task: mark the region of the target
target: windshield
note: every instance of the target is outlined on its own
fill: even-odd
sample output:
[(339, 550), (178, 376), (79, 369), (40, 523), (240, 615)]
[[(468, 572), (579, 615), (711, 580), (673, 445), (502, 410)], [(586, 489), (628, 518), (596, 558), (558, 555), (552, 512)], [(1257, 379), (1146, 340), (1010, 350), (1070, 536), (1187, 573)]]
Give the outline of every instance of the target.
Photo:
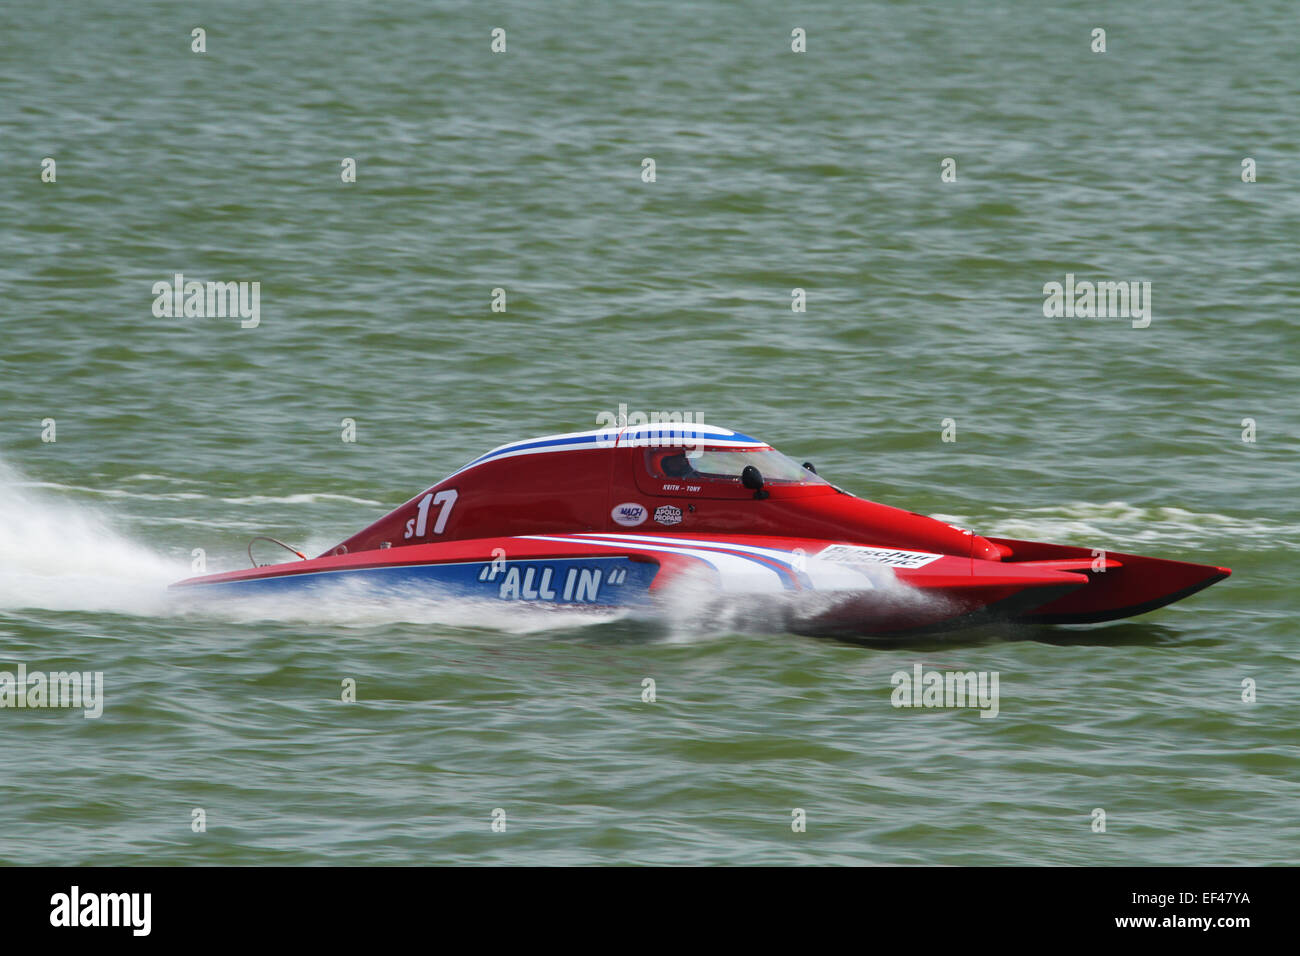
[(767, 483), (811, 485), (826, 484), (824, 480), (775, 449), (704, 448), (693, 452), (682, 450), (652, 450), (647, 453), (649, 470), (656, 478), (739, 482), (743, 468), (751, 465), (758, 469)]

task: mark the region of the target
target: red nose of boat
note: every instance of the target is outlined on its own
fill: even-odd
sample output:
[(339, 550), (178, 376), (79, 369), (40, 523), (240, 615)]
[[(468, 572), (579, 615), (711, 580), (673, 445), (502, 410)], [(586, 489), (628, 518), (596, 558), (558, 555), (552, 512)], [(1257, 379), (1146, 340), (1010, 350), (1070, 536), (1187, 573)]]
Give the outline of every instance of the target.
[(1013, 553), (1012, 562), (1090, 561), (1101, 569), (1088, 571), (1088, 585), (1025, 614), (1024, 620), (1053, 624), (1093, 623), (1142, 614), (1182, 599), (1230, 576), (1230, 568), (1110, 551), (1102, 553), (1087, 548), (994, 538), (994, 543), (1009, 547)]

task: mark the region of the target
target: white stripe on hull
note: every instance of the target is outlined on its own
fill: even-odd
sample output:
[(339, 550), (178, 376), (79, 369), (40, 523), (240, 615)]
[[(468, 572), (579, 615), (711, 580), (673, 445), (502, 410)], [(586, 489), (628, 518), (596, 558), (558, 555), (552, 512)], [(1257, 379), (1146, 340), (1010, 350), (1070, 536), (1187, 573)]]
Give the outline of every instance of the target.
[(689, 547), (683, 542), (675, 542), (680, 546), (620, 541), (602, 541), (583, 536), (561, 536), (531, 535), (522, 537), (532, 540), (540, 540), (626, 550), (630, 548), (652, 552), (678, 554), (693, 558), (713, 568), (718, 572), (722, 589), (727, 591), (750, 592), (771, 592), (785, 589), (789, 584), (778, 571), (748, 556)]

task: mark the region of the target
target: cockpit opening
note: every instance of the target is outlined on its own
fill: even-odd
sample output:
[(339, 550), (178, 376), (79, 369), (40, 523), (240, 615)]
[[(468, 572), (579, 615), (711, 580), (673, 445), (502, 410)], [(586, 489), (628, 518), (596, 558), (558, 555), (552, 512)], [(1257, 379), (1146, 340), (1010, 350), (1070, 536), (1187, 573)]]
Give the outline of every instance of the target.
[(802, 466), (773, 448), (706, 448), (689, 451), (684, 449), (648, 449), (646, 455), (646, 464), (650, 474), (656, 478), (741, 484), (743, 472), (747, 466), (756, 467), (767, 485), (824, 485), (828, 483), (810, 469)]

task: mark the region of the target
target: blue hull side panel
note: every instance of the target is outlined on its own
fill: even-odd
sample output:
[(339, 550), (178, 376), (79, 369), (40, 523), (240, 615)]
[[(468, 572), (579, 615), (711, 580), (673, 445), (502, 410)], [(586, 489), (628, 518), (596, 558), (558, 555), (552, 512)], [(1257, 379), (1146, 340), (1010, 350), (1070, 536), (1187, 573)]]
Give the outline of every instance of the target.
[(648, 603), (650, 585), (660, 568), (657, 564), (620, 557), (471, 562), (377, 567), (278, 575), (263, 578), (189, 586), (183, 591), (208, 596), (234, 597), (308, 593), (341, 587), (361, 590), (368, 594), (430, 595), (439, 597), (470, 598), (576, 606), (612, 607)]

